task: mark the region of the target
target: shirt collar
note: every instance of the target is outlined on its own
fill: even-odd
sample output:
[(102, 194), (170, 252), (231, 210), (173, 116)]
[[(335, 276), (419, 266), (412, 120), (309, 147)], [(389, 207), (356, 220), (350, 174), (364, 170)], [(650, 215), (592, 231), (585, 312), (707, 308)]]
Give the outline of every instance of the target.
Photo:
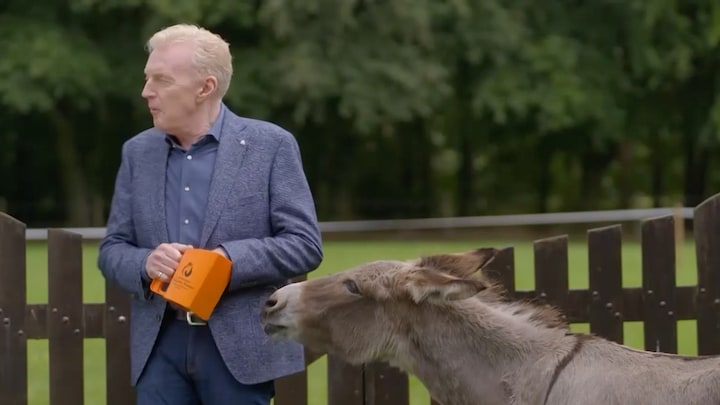
[(222, 127), (224, 120), (225, 112), (226, 108), (224, 104), (225, 103), (221, 103), (219, 113), (217, 118), (213, 124), (208, 132), (208, 134), (213, 136), (219, 141), (222, 131)]
[[(206, 135), (212, 136), (215, 140), (219, 142), (222, 131), (226, 108), (225, 104), (221, 102), (219, 113), (215, 121), (210, 128)], [(179, 146), (174, 135), (170, 134), (165, 134), (165, 140), (172, 146)]]

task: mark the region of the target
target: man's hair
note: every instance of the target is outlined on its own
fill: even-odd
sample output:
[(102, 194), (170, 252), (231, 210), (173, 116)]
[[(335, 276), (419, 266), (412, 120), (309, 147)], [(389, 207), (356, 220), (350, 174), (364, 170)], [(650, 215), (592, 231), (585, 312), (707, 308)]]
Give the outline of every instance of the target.
[(177, 24), (165, 28), (153, 34), (146, 44), (146, 49), (150, 53), (155, 49), (178, 43), (188, 43), (193, 45), (193, 63), (198, 72), (202, 74), (215, 76), (217, 80), (218, 91), (221, 98), (225, 95), (229, 87), (233, 71), (231, 56), (228, 43), (220, 36), (204, 28), (189, 24)]

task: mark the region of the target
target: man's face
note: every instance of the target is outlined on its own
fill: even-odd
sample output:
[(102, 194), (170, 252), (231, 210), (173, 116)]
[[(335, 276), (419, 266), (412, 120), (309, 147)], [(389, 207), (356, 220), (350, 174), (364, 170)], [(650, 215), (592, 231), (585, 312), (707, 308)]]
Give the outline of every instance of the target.
[(150, 54), (145, 67), (145, 76), (146, 80), (141, 96), (146, 99), (155, 127), (168, 133), (178, 133), (182, 131), (198, 107), (203, 89), (203, 79), (193, 66), (192, 61), (192, 47), (185, 44), (178, 44), (153, 50)]

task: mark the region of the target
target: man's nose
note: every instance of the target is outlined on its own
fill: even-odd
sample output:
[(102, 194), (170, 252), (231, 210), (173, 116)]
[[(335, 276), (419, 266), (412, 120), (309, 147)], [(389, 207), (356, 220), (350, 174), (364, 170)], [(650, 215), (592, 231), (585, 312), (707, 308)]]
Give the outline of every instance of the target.
[(143, 87), (141, 92), (141, 96), (146, 99), (151, 97), (154, 93), (155, 92), (151, 91), (150, 87), (147, 82), (146, 82)]

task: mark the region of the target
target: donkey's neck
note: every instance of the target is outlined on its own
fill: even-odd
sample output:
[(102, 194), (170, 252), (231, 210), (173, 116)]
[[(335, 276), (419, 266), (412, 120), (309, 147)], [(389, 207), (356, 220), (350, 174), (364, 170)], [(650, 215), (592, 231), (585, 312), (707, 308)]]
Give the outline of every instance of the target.
[(511, 374), (523, 366), (524, 362), (542, 357), (551, 346), (567, 332), (563, 329), (538, 325), (532, 319), (531, 314), (523, 313), (517, 314), (517, 309), (510, 305), (487, 306), (477, 301), (467, 300), (454, 305), (453, 309), (435, 308), (423, 311), (413, 327), (405, 349), (408, 362), (399, 366), (416, 375), (425, 385), (434, 397), (445, 405), (484, 404), (508, 404), (513, 391)]

